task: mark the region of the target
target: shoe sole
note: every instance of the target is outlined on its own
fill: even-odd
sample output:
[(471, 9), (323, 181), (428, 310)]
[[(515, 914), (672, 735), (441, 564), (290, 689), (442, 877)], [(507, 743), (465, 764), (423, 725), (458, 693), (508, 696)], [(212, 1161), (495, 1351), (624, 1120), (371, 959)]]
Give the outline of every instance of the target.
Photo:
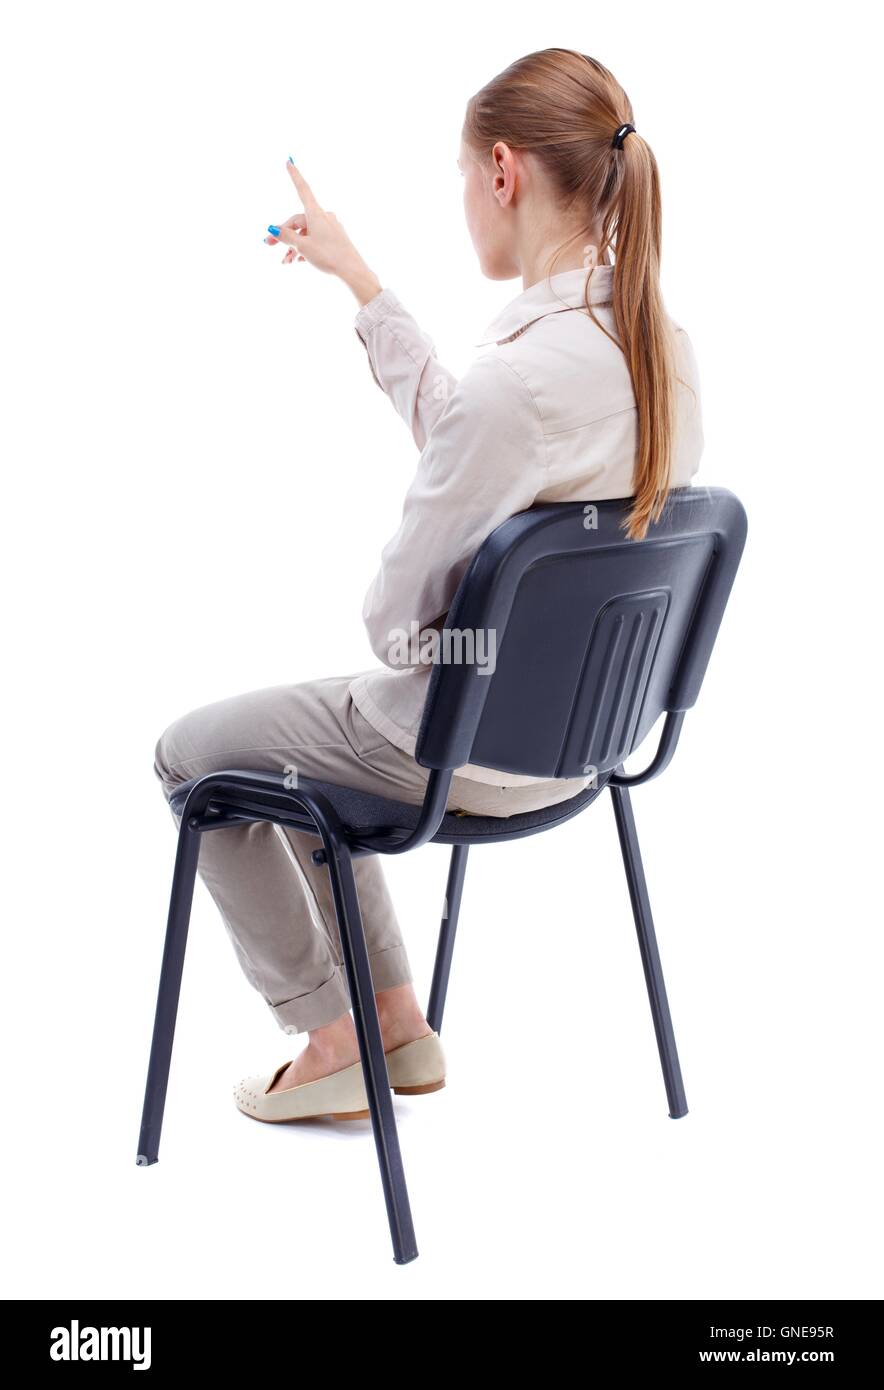
[(352, 1120), (370, 1117), (370, 1111), (366, 1109), (352, 1112), (323, 1112), (305, 1116), (282, 1117), (275, 1119), (254, 1114), (237, 1106), (238, 1110), (249, 1118), (263, 1123), (278, 1124), (291, 1124), (306, 1121), (327, 1118), (338, 1120)]

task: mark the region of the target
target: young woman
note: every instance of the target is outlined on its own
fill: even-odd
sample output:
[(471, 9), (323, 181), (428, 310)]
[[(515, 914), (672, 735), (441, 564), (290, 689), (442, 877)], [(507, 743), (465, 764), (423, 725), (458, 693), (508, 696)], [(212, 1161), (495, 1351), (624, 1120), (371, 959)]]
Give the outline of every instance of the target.
[[(375, 379), (411, 430), (420, 454), (397, 531), (384, 548), (362, 612), (379, 668), (252, 692), (195, 710), (169, 727), (156, 745), (156, 770), (167, 796), (189, 778), (230, 767), (284, 772), (354, 787), (402, 801), (421, 802), (428, 774), (412, 757), (432, 663), (403, 652), (402, 634), (438, 629), (464, 571), (484, 538), (504, 519), (539, 502), (632, 497), (628, 534), (640, 541), (673, 487), (690, 484), (703, 448), (697, 367), (689, 337), (664, 310), (660, 287), (661, 207), (657, 165), (621, 86), (600, 62), (572, 50), (547, 49), (514, 62), (468, 102), (459, 150), (466, 220), (483, 275), (497, 281), (521, 277), (522, 289), (486, 328), (475, 363), (459, 381), (437, 361), (434, 347), (390, 287), (384, 287), (290, 159), (287, 169), (304, 208), (265, 239), (287, 247), (285, 259), (340, 277), (359, 301), (354, 323)], [(241, 966), (286, 1033), (307, 1032), (307, 1047), (267, 1076), (245, 1078), (233, 1091), (238, 1108), (254, 1118), (273, 1121), (325, 1114), (365, 1115), (367, 1103), (327, 872), (312, 863), (315, 838), (257, 823), (203, 837), (199, 870), (221, 912)], [(440, 1042), (422, 1013), (379, 855), (353, 860), (391, 1084), (419, 1092), (444, 1085), (445, 1063)], [(448, 809), (503, 817), (572, 797), (586, 780), (519, 777), (467, 764), (452, 779)]]

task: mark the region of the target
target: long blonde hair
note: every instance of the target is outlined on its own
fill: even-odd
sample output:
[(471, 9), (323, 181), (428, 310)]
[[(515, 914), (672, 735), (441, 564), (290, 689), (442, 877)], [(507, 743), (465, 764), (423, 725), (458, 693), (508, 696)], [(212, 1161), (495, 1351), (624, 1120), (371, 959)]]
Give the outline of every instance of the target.
[(587, 231), (598, 224), (602, 233), (597, 259), (603, 262), (609, 247), (614, 250), (613, 311), (617, 339), (598, 320), (590, 303), (591, 268), (584, 301), (588, 314), (623, 351), (629, 368), (638, 415), (638, 447), (633, 480), (633, 498), (625, 529), (632, 539), (641, 539), (663, 510), (670, 484), (676, 415), (674, 339), (660, 290), (661, 204), (658, 167), (651, 148), (637, 131), (628, 132), (618, 148), (612, 138), (622, 125), (633, 122), (633, 108), (623, 88), (600, 62), (571, 49), (550, 48), (519, 58), (468, 101), (462, 138), (479, 158), (488, 158), (497, 140), (534, 154), (550, 176), (564, 212), (583, 210)]

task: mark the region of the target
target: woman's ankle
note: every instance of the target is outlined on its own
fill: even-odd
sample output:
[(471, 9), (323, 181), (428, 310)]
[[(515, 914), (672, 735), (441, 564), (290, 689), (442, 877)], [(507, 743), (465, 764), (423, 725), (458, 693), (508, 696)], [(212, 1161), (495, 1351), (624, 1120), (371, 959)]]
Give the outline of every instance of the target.
[(348, 1011), (330, 1024), (308, 1031), (308, 1046), (317, 1057), (332, 1062), (351, 1056), (358, 1046), (353, 1018)]
[(379, 1019), (386, 1048), (410, 1041), (428, 1032), (429, 1027), (411, 982), (377, 992), (375, 996)]
[[(427, 1034), (430, 1030), (412, 985), (408, 984), (377, 992), (375, 998), (384, 1046), (387, 1051)], [(308, 1032), (308, 1047), (318, 1062), (332, 1068), (346, 1063), (358, 1057), (358, 1044), (353, 1016), (348, 1012), (332, 1022)]]

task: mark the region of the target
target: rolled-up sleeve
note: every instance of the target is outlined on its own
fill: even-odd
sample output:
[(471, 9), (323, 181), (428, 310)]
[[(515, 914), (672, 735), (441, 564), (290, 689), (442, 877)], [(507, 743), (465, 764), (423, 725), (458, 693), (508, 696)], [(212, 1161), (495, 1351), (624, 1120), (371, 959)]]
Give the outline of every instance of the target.
[(545, 482), (545, 443), (541, 421), (532, 395), (514, 369), (494, 353), (479, 357), (456, 385), (422, 449), (416, 472), (405, 496), (400, 527), (382, 550), (380, 567), (366, 595), (362, 613), (373, 652), (385, 665), (402, 666), (400, 637), (415, 630), (422, 631), (446, 612), (462, 576), (485, 537), (506, 518), (531, 506)]
[(384, 288), (358, 310), (355, 319), (356, 335), (365, 347), (373, 377), (410, 429), (418, 448), (423, 448), (436, 421), (444, 410), (457, 383), (456, 377), (439, 362), (433, 341), (420, 327), (390, 288)]

